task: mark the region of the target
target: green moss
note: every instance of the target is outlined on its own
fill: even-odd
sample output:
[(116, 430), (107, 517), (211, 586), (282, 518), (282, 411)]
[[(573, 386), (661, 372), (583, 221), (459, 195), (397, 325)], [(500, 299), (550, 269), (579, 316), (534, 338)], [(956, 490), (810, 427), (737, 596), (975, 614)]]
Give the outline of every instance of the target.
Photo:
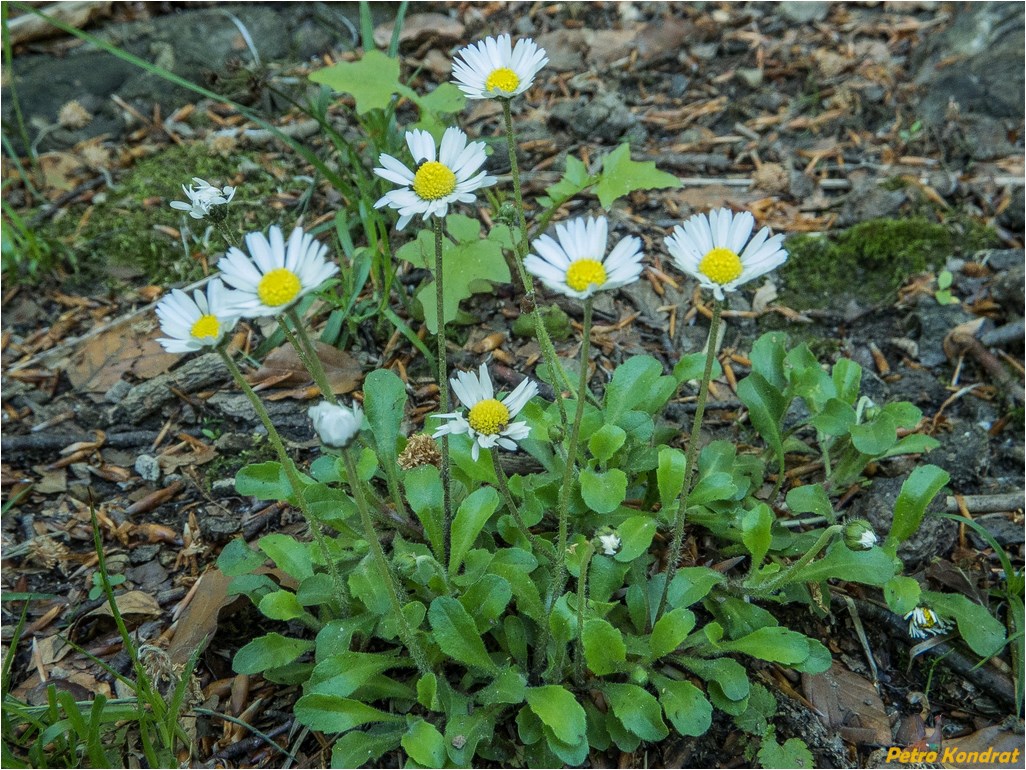
[(918, 218), (901, 220), (881, 219), (865, 222), (831, 236), (797, 235), (788, 239), (786, 244), (790, 257), (779, 273), (784, 285), (781, 295), (783, 303), (800, 308), (835, 306), (853, 296), (863, 303), (876, 304), (888, 301), (909, 276), (940, 264), (962, 246), (950, 227)]
[[(77, 266), (79, 280), (84, 283), (106, 282), (116, 278), (140, 276), (159, 284), (195, 280), (203, 275), (200, 253), (209, 257), (224, 250), (224, 240), (214, 231), (207, 248), (195, 241), (191, 243), (187, 254), (180, 239), (157, 228), (161, 225), (176, 229), (182, 226), (183, 213), (169, 208), (170, 200), (186, 200), (181, 186), (195, 176), (220, 185), (237, 179), (241, 168), (247, 172), (229, 209), (228, 229), (246, 232), (263, 228), (281, 220), (276, 211), (267, 205), (268, 198), (280, 189), (277, 180), (256, 162), (256, 153), (239, 153), (226, 157), (212, 153), (205, 144), (172, 145), (138, 162), (117, 179), (116, 184), (97, 199), (83, 225), (84, 207), (75, 207), (64, 212), (47, 225), (46, 235), (67, 245), (71, 263)], [(201, 238), (209, 222), (192, 219), (185, 215), (186, 224), (197, 239)]]

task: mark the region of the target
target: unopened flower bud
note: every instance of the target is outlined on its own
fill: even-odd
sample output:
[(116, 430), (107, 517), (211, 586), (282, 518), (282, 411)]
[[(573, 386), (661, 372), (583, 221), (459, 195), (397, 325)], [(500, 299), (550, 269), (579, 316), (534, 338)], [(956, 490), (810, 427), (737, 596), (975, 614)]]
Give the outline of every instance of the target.
[(621, 539), (615, 530), (609, 527), (605, 527), (596, 533), (597, 542), (596, 547), (601, 554), (608, 556), (615, 556), (621, 548)]
[(518, 223), (517, 210), (515, 205), (511, 201), (507, 201), (501, 204), (496, 215), (496, 221), (503, 224), (513, 227)]
[(332, 404), (327, 401), (323, 401), (308, 410), (308, 414), (313, 422), (315, 430), (323, 444), (329, 447), (341, 449), (349, 446), (362, 427), (363, 419), (362, 409), (355, 403), (351, 409), (337, 404)]
[(871, 524), (864, 519), (851, 519), (845, 525), (843, 531), (843, 538), (846, 546), (850, 549), (856, 551), (865, 551), (870, 549), (877, 544), (878, 538)]

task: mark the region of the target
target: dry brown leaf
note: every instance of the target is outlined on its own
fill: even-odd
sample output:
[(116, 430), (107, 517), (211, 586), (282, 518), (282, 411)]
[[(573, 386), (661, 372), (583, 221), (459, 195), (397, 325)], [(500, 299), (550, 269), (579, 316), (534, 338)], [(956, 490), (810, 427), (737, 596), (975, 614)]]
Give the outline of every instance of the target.
[[(940, 749), (938, 760), (944, 763), (946, 767), (959, 768), (1023, 768), (1022, 758), (1026, 749), (1021, 721), (1018, 727), (1018, 732), (996, 725), (984, 728), (964, 737), (946, 740)], [(978, 761), (972, 762), (958, 759), (961, 753), (977, 752), (981, 755), (989, 750), (998, 755), (1005, 754), (1005, 757), (996, 756), (988, 761)], [(1002, 758), (1010, 760), (1002, 763)]]
[[(155, 598), (149, 594), (142, 591), (130, 591), (116, 596), (115, 599), (121, 615), (144, 616), (151, 619), (161, 616), (161, 609)], [(105, 617), (113, 617), (110, 607), (106, 603), (87, 613), (86, 617), (96, 616)]]
[(886, 745), (892, 741), (890, 723), (880, 696), (868, 680), (850, 671), (837, 661), (823, 674), (816, 675), (802, 674), (803, 692), (818, 712), (827, 727), (837, 729), (843, 739), (861, 745)]
[(130, 372), (141, 379), (149, 379), (165, 372), (181, 357), (177, 354), (166, 353), (156, 340), (159, 333), (155, 330), (147, 334), (138, 335), (130, 324), (120, 324), (86, 341), (72, 357), (66, 372), (73, 386), (81, 392), (104, 393), (120, 380), (125, 373)]
[[(311, 383), (311, 377), (291, 345), (285, 344), (270, 352), (258, 371), (251, 378), (254, 384), (264, 384), (270, 380), (275, 384), (304, 385)], [(339, 395), (351, 392), (357, 387), (363, 375), (360, 365), (347, 353), (332, 346), (317, 342), (316, 347), (317, 354), (324, 368), (334, 394)], [(302, 397), (306, 390), (296, 389), (294, 397)]]
[(167, 652), (175, 664), (184, 664), (199, 647), (204, 646), (213, 638), (218, 626), (218, 615), (223, 608), (239, 597), (228, 595), (227, 590), (231, 579), (217, 568), (213, 568), (203, 573), (196, 585), (192, 598), (177, 623), (173, 639)]
[[(417, 45), (427, 42), (458, 42), (463, 40), (465, 29), (463, 24), (445, 14), (430, 12), (410, 14), (405, 18), (399, 36), (399, 42), (402, 47)], [(377, 27), (374, 31), (374, 41), (381, 48), (387, 48), (390, 44), (395, 22), (388, 22)]]

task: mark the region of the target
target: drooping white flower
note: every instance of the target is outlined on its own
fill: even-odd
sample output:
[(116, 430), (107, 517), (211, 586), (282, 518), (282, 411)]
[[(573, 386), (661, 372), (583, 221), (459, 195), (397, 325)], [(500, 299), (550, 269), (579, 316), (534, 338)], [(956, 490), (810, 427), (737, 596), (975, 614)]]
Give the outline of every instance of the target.
[(361, 407), (355, 401), (351, 409), (339, 404), (333, 404), (327, 401), (323, 401), (308, 409), (308, 414), (312, 421), (316, 432), (324, 445), (334, 448), (344, 448), (348, 446), (359, 432), (363, 423), (363, 413)]
[(200, 178), (194, 177), (191, 185), (182, 187), (189, 202), (177, 201), (171, 201), (170, 206), (175, 209), (189, 212), (191, 218), (202, 219), (209, 215), (213, 206), (226, 205), (232, 200), (236, 191), (236, 187), (228, 186), (221, 188), (212, 185)]
[(457, 52), (452, 68), (452, 73), (458, 87), (468, 98), (477, 99), (511, 98), (524, 92), (532, 85), (536, 74), (549, 61), (545, 51), (529, 38), (520, 39), (513, 48), (509, 34), (502, 34), (498, 38), (488, 37)]
[(397, 229), (402, 230), (415, 215), (420, 214), (426, 222), (432, 216), (443, 217), (447, 215), (449, 205), (456, 202), (471, 203), (476, 199), (475, 193), (478, 189), (495, 184), (496, 179), (480, 169), (486, 158), (485, 145), (481, 142), (467, 142), (467, 135), (458, 128), (450, 127), (444, 133), (436, 154), (435, 141), (428, 131), (415, 129), (406, 133), (406, 140), (415, 164), (415, 171), (411, 171), (404, 163), (393, 157), (383, 153), (379, 157), (380, 167), (373, 169), (377, 175), (402, 187), (387, 193), (374, 204), (375, 208), (390, 207), (400, 212)]
[(558, 242), (546, 234), (532, 242), (534, 252), (525, 257), (524, 267), (552, 290), (574, 298), (584, 299), (599, 291), (616, 288), (634, 282), (640, 276), (642, 269), (641, 240), (633, 236), (624, 237), (606, 256), (608, 226), (605, 217), (577, 218), (555, 226)]
[(786, 261), (788, 254), (782, 247), (783, 235), (771, 235), (770, 229), (764, 227), (751, 237), (755, 219), (750, 212), (735, 213), (724, 207), (710, 212), (693, 216), (681, 226), (676, 226), (672, 235), (664, 240), (677, 267), (698, 280), (702, 286), (711, 290), (716, 298), (722, 301), (725, 292), (731, 292), (741, 285), (774, 269)]
[(339, 271), (338, 266), (325, 260), (327, 248), (300, 228), (295, 228), (286, 244), (281, 229), (272, 225), (267, 238), (260, 232), (249, 233), (244, 240), (250, 255), (233, 246), (217, 264), (226, 283), (235, 287), (239, 315), (250, 318), (281, 314), (304, 295), (314, 290)]
[(947, 632), (951, 627), (951, 621), (942, 618), (934, 611), (927, 607), (919, 606), (904, 615), (904, 619), (909, 621), (909, 635), (914, 638), (921, 639), (931, 635), (937, 635)]
[(878, 538), (872, 525), (866, 519), (854, 518), (846, 523), (842, 531), (842, 537), (847, 547), (852, 550), (859, 551), (869, 550), (877, 544)]
[(453, 391), (468, 412), (465, 418), (461, 411), (435, 416), (447, 421), (435, 430), (433, 438), (449, 434), (453, 435), (467, 433), (474, 442), (472, 449), (472, 458), (477, 461), (481, 448), (489, 449), (497, 445), (508, 450), (516, 450), (518, 441), (528, 438), (530, 427), (524, 422), (513, 422), (513, 419), (538, 391), (537, 384), (526, 378), (501, 401), (495, 398), (486, 364), (481, 364), (478, 375), (468, 372), (459, 372), (450, 381)]
[(238, 313), (234, 306), (233, 292), (225, 288), (220, 279), (214, 278), (209, 282), (205, 293), (197, 288), (191, 296), (182, 290), (176, 289), (158, 302), (155, 312), (159, 318), (162, 332), (169, 336), (157, 340), (170, 353), (186, 353), (217, 345), (237, 325)]
[(621, 545), (621, 540), (617, 533), (613, 532), (608, 534), (599, 535), (598, 538), (602, 547), (602, 553), (607, 556), (615, 556), (619, 550)]

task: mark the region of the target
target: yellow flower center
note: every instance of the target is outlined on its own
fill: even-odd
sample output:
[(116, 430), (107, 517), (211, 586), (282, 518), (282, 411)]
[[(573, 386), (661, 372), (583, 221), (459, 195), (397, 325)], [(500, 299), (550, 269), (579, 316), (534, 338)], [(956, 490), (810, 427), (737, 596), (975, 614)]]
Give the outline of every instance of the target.
[(716, 283), (724, 285), (738, 278), (742, 272), (742, 264), (740, 258), (735, 252), (723, 247), (716, 247), (707, 253), (699, 263), (698, 270)]
[(922, 619), (921, 626), (928, 629), (934, 627), (937, 623), (937, 618), (935, 614), (932, 610), (923, 608), (922, 613)]
[(257, 291), (258, 296), (262, 303), (269, 307), (277, 307), (291, 302), (299, 293), (301, 289), (301, 283), (298, 277), (291, 271), (285, 268), (277, 268), (265, 274), (258, 284)]
[(506, 93), (513, 93), (520, 84), (520, 79), (514, 71), (508, 68), (500, 68), (493, 71), (486, 80), (485, 85), (485, 91), (500, 91)]
[(479, 402), (470, 409), (468, 416), (468, 423), (476, 432), (487, 435), (499, 434), (509, 423), (510, 415), (506, 406), (496, 399), (487, 399)]
[(578, 259), (571, 264), (566, 273), (566, 282), (569, 287), (578, 292), (584, 292), (592, 285), (602, 286), (607, 280), (607, 274), (601, 262), (593, 259)]
[(428, 161), (421, 165), (415, 175), (412, 187), (416, 194), (423, 200), (435, 200), (449, 195), (455, 190), (457, 182), (455, 174), (445, 165), (436, 161)]
[(207, 314), (201, 316), (193, 325), (190, 331), (191, 336), (201, 340), (215, 338), (219, 335), (221, 325), (217, 317), (212, 314)]

